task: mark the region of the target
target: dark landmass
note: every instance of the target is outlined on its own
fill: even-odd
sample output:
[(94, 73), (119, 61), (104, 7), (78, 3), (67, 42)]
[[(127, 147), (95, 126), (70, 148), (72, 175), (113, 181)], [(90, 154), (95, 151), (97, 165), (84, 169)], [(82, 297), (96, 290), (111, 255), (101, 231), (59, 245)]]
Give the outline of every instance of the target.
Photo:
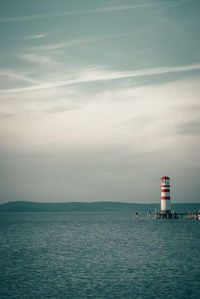
[[(84, 202), (74, 202), (56, 203), (52, 203), (21, 201), (17, 201), (13, 202), (10, 202), (0, 205), (0, 212), (72, 212), (85, 211), (85, 212), (100, 211), (155, 211), (155, 209), (160, 209), (160, 204), (139, 204), (133, 203), (111, 202), (89, 202), (91, 203)], [(186, 204), (172, 204), (172, 209), (181, 212), (189, 211), (193, 211), (196, 209), (200, 209), (200, 203), (188, 203)]]
[[(91, 203), (83, 202), (76, 202), (54, 203), (49, 203), (21, 201), (18, 201), (14, 202), (9, 202), (5, 204), (0, 205), (0, 212), (63, 212), (86, 211), (124, 211), (135, 210), (139, 208), (139, 206), (143, 206), (143, 205), (132, 203), (109, 202), (89, 202)], [(157, 206), (156, 204), (155, 207)]]

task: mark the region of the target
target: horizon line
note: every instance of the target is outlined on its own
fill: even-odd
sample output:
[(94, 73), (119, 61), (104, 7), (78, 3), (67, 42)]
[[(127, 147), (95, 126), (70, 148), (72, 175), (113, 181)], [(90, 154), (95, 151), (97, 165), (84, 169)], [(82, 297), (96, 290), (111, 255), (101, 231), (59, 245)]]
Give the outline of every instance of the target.
[[(17, 202), (24, 203), (36, 203), (41, 204), (39, 203), (46, 204), (68, 204), (72, 203), (83, 204), (103, 203), (112, 203), (129, 204), (134, 204), (138, 205), (140, 204), (144, 205), (155, 204), (160, 204), (160, 202), (156, 203), (155, 202), (147, 203), (126, 202), (116, 201), (85, 201), (83, 202), (79, 201), (55, 202), (36, 201), (20, 200), (16, 200), (14, 201), (9, 201), (4, 203), (0, 203), (0, 205), (11, 203), (19, 203)], [(200, 204), (200, 202), (173, 202), (173, 203), (171, 202), (172, 206), (174, 204)]]

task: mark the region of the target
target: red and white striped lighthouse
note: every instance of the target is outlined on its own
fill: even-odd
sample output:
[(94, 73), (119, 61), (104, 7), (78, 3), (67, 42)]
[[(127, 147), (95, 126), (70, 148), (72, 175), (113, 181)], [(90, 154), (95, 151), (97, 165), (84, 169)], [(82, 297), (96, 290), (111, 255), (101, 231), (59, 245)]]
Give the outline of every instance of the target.
[(169, 213), (171, 212), (170, 195), (170, 178), (166, 176), (165, 176), (161, 178), (161, 212), (165, 213)]

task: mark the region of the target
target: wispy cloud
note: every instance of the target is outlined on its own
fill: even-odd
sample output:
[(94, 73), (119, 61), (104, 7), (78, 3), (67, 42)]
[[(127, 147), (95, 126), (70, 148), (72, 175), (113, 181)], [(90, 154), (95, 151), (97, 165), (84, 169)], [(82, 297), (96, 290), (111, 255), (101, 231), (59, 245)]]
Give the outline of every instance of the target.
[(156, 50), (161, 47), (163, 46), (160, 44), (158, 45), (157, 45), (147, 48), (143, 49), (138, 51), (138, 54), (142, 54), (148, 52), (150, 52)]
[(154, 11), (154, 13), (161, 13), (168, 10), (181, 6), (185, 4), (187, 4), (191, 2), (190, 0), (182, 0), (184, 1), (173, 2), (175, 3), (170, 3), (162, 8), (159, 9)]
[(48, 44), (39, 46), (31, 47), (31, 50), (40, 51), (48, 51), (75, 46), (81, 44), (98, 41), (102, 41), (111, 39), (123, 37), (132, 36), (140, 34), (144, 34), (149, 31), (145, 30), (141, 31), (123, 32), (122, 33), (106, 35), (102, 35), (93, 37), (87, 37), (77, 38), (70, 40), (66, 42), (55, 43), (53, 44)]
[(152, 7), (157, 6), (162, 6), (161, 4), (151, 3), (147, 4), (127, 5), (118, 6), (114, 6), (98, 8), (94, 9), (84, 10), (80, 10), (64, 12), (55, 13), (43, 14), (31, 15), (27, 16), (11, 17), (0, 18), (0, 22), (13, 22), (28, 21), (40, 19), (49, 18), (62, 17), (70, 15), (86, 14), (97, 13), (108, 12), (124, 10), (137, 9), (143, 9)]
[(17, 73), (12, 71), (13, 70), (6, 70), (2, 69), (1, 71), (0, 69), (0, 77), (5, 77), (3, 78), (7, 77), (7, 78), (19, 80), (25, 82), (34, 84), (38, 84), (39, 82), (40, 81), (31, 78), (26, 75)]
[(32, 53), (30, 54), (20, 54), (16, 55), (16, 57), (21, 59), (22, 60), (36, 64), (49, 64), (53, 62), (51, 57), (46, 55), (40, 55)]
[(31, 40), (45, 39), (45, 38), (54, 34), (55, 33), (50, 32), (52, 33), (45, 33), (37, 34), (21, 37), (14, 37), (10, 38), (7, 36), (3, 38), (2, 36), (1, 41), (3, 40), (4, 42), (7, 41), (16, 41)]
[(37, 34), (28, 36), (23, 39), (30, 40), (41, 39), (46, 37), (50, 35), (50, 34), (45, 33), (43, 34)]
[(38, 90), (46, 89), (50, 89), (58, 87), (62, 87), (71, 85), (78, 84), (93, 82), (114, 80), (134, 77), (149, 76), (163, 74), (179, 72), (185, 72), (189, 71), (200, 70), (200, 64), (194, 65), (180, 66), (168, 67), (170, 66), (164, 67), (142, 69), (134, 71), (126, 71), (122, 72), (110, 71), (98, 68), (91, 68), (81, 71), (77, 74), (74, 74), (73, 78), (64, 79), (59, 81), (49, 82), (45, 83), (22, 88), (8, 89), (0, 90), (0, 93), (11, 93), (31, 91)]

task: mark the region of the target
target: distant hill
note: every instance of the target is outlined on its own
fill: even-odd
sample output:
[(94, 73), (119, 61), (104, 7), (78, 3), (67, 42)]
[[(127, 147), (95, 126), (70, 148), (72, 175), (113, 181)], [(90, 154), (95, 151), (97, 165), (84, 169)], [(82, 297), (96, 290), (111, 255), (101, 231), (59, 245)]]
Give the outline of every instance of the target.
[(9, 202), (5, 204), (0, 205), (0, 212), (63, 212), (86, 211), (127, 211), (131, 209), (132, 210), (139, 206), (138, 205), (138, 204), (131, 203), (109, 202), (89, 202), (91, 203), (83, 202), (76, 202), (54, 203), (35, 202), (23, 201), (16, 201), (14, 202)]
[[(13, 202), (10, 202), (0, 205), (0, 212), (67, 212), (86, 211), (90, 212), (95, 211), (149, 211), (149, 210), (153, 211), (156, 209), (160, 209), (160, 204), (139, 204), (133, 203), (111, 202), (89, 202), (91, 203), (83, 202), (74, 202), (56, 203), (52, 203), (21, 201), (17, 201)], [(172, 209), (179, 211), (191, 210), (200, 209), (200, 203), (193, 203), (191, 204), (172, 204)]]

